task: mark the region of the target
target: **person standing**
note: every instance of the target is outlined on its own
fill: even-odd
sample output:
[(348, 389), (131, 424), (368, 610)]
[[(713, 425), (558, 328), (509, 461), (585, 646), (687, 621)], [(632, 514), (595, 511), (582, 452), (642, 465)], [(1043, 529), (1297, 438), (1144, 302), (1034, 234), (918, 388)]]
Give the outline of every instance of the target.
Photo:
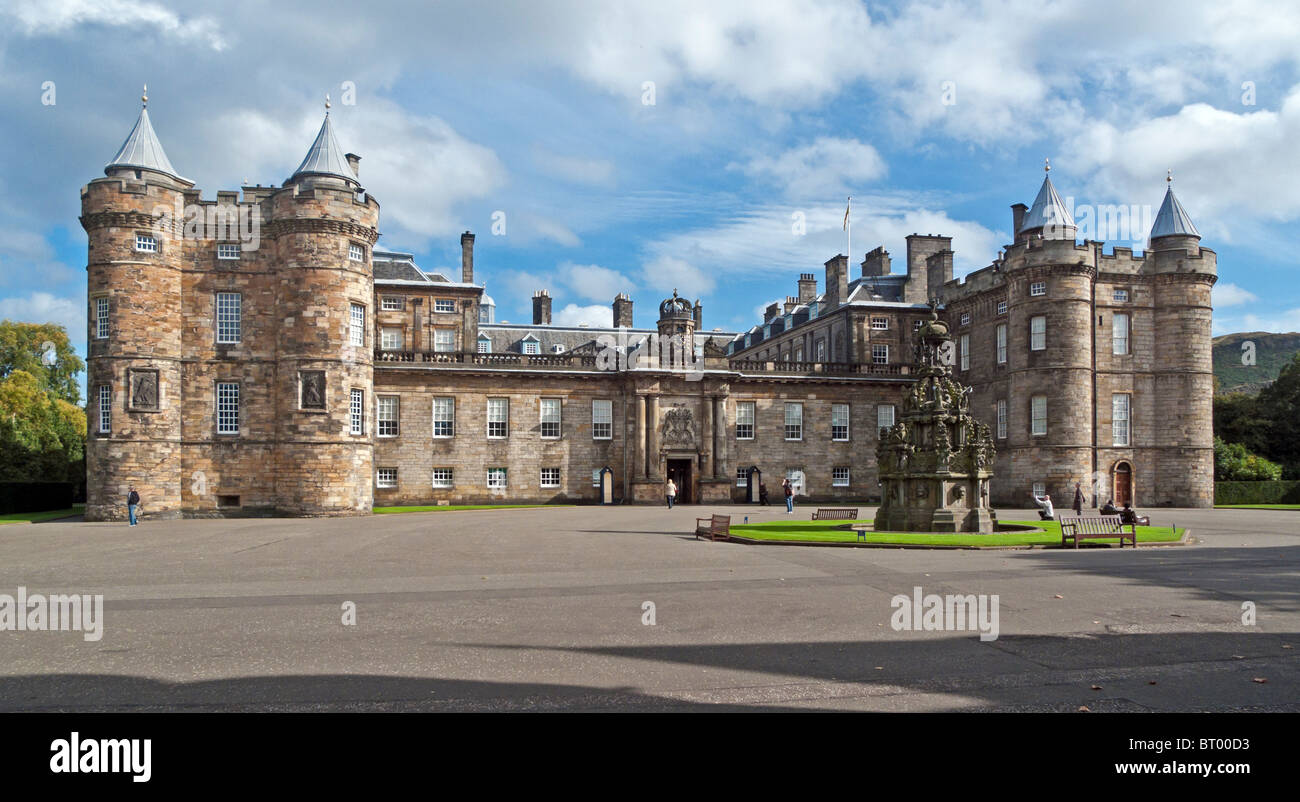
[(673, 478), (668, 478), (666, 485), (666, 495), (668, 508), (672, 510), (674, 503), (677, 493), (677, 488)]
[(137, 525), (137, 521), (136, 512), (137, 508), (140, 503), (140, 496), (132, 484), (129, 488), (127, 502), (128, 510), (129, 526), (133, 527)]
[(787, 476), (783, 481), (782, 486), (787, 507), (787, 513), (789, 514), (793, 512), (793, 486), (789, 478)]
[(1082, 492), (1080, 483), (1076, 481), (1075, 492), (1073, 502), (1073, 508), (1077, 518), (1082, 516), (1082, 510), (1085, 500), (1084, 495)]

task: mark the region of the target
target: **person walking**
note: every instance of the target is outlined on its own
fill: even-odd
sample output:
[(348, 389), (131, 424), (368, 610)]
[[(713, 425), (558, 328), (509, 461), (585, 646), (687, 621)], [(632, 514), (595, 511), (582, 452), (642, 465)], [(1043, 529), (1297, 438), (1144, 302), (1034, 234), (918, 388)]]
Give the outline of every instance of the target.
[(783, 481), (782, 486), (787, 507), (787, 513), (789, 514), (793, 512), (793, 494), (794, 496), (793, 486), (789, 478), (787, 476)]
[(140, 503), (140, 496), (132, 484), (129, 488), (127, 502), (128, 510), (129, 526), (133, 527), (137, 525), (137, 519), (136, 512), (137, 508)]
[(1082, 517), (1082, 509), (1085, 502), (1084, 494), (1082, 492), (1080, 483), (1076, 481), (1075, 492), (1073, 502), (1073, 508), (1077, 517)]
[(677, 487), (673, 479), (669, 478), (666, 484), (666, 496), (668, 508), (672, 510), (677, 493)]

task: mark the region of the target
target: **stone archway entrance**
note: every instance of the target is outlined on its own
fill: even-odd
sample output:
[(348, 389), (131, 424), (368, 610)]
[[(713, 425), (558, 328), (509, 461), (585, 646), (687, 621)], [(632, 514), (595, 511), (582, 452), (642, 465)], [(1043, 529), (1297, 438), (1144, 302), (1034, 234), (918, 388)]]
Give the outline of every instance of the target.
[(676, 504), (690, 504), (695, 502), (692, 481), (692, 473), (693, 459), (687, 458), (683, 459), (666, 459), (666, 465), (667, 479), (671, 479), (676, 485), (677, 489)]
[(1115, 464), (1113, 470), (1112, 483), (1114, 490), (1114, 504), (1122, 509), (1125, 505), (1133, 505), (1133, 469), (1131, 463), (1125, 460), (1121, 460)]

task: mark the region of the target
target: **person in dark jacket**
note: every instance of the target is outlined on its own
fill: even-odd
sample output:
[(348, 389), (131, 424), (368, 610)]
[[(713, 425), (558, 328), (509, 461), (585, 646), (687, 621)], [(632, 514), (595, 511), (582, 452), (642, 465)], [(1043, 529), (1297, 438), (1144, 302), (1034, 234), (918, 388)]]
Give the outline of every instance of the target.
[(788, 477), (783, 480), (782, 486), (787, 507), (787, 513), (793, 513), (793, 494), (794, 496), (793, 485)]
[(1073, 508), (1077, 517), (1082, 515), (1082, 509), (1085, 502), (1084, 494), (1082, 492), (1080, 483), (1076, 482), (1073, 504)]
[(136, 510), (140, 502), (140, 497), (133, 484), (129, 489), (127, 501), (128, 510), (129, 526), (137, 526)]
[(1118, 515), (1120, 511), (1114, 504), (1113, 500), (1109, 500), (1101, 507), (1100, 512), (1101, 515)]
[(759, 500), (761, 505), (765, 506), (769, 505), (769, 495), (765, 483), (760, 483)]

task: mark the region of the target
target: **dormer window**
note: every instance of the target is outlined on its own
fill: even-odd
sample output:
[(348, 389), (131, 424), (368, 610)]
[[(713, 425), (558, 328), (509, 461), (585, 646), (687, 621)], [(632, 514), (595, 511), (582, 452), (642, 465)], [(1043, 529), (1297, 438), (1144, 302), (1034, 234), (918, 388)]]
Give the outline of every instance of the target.
[(348, 253), (349, 259), (352, 261), (365, 261), (365, 249), (363, 246), (356, 243), (350, 243)]
[(540, 343), (532, 334), (523, 340), (521, 347), (522, 353), (526, 355), (536, 355), (540, 354)]
[(563, 344), (554, 344), (551, 349), (553, 353), (558, 354), (564, 353), (566, 349)]
[(477, 352), (481, 354), (487, 354), (492, 352), (492, 346), (491, 339), (485, 335), (480, 335), (477, 341)]
[(137, 234), (135, 238), (135, 250), (138, 252), (153, 253), (157, 253), (157, 241), (152, 235), (142, 234)]

